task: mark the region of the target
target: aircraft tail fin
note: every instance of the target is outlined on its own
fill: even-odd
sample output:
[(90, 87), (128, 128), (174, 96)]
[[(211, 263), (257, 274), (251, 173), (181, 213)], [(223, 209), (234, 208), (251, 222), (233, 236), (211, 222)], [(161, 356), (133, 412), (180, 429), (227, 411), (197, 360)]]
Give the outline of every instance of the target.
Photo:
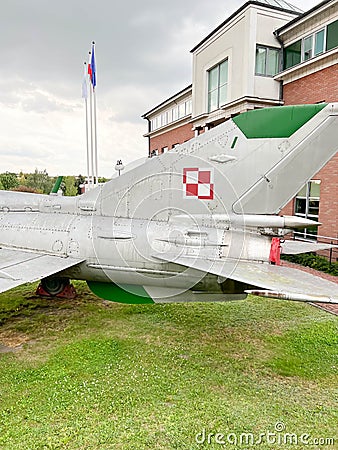
[(96, 204), (95, 210), (100, 211), (102, 215), (132, 218), (168, 220), (173, 216), (179, 214), (214, 216), (218, 214), (234, 215), (241, 214), (277, 214), (282, 208), (302, 187), (337, 152), (338, 104), (319, 104), (269, 108), (251, 111), (242, 114), (177, 147), (158, 157), (149, 158), (145, 163), (112, 180), (101, 188), (99, 193), (96, 189), (82, 197), (85, 202), (92, 197)]

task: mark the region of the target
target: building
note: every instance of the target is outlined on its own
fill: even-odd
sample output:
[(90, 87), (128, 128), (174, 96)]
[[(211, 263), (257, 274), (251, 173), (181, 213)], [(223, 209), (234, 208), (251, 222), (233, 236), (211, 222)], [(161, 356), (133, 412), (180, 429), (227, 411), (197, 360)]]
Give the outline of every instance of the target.
[[(325, 0), (305, 13), (283, 0), (260, 0), (246, 2), (191, 50), (193, 58), (192, 84), (147, 112), (142, 117), (148, 120), (149, 154), (160, 154), (176, 146), (242, 112), (269, 106), (338, 101), (338, 0)], [(318, 220), (323, 223), (319, 234), (337, 239), (337, 195), (338, 155), (328, 163), (281, 213), (294, 214)], [(303, 237), (316, 238), (317, 228), (305, 230)]]

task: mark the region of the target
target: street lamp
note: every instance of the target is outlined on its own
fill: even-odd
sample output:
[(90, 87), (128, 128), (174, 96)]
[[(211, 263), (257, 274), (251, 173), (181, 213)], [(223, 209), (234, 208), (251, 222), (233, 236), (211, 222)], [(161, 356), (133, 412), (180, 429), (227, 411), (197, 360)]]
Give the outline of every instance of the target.
[(115, 170), (118, 171), (120, 177), (120, 174), (121, 170), (125, 169), (124, 168), (124, 164), (123, 166), (122, 160), (117, 160), (117, 162), (115, 166)]

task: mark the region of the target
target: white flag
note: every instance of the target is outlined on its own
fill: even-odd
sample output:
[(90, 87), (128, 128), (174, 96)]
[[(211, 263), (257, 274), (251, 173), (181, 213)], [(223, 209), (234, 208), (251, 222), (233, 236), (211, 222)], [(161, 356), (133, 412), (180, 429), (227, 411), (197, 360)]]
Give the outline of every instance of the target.
[(86, 64), (85, 62), (84, 71), (82, 86), (82, 98), (86, 99), (88, 98), (88, 94), (87, 77), (87, 71)]

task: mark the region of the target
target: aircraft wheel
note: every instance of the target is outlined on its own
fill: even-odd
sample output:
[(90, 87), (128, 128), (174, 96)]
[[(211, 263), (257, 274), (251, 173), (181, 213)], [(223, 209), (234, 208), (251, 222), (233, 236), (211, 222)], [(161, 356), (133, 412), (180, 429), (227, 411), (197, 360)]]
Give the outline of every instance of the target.
[(41, 280), (41, 286), (49, 295), (54, 296), (55, 296), (63, 292), (70, 283), (68, 278), (63, 278), (51, 277), (49, 278), (45, 278)]

